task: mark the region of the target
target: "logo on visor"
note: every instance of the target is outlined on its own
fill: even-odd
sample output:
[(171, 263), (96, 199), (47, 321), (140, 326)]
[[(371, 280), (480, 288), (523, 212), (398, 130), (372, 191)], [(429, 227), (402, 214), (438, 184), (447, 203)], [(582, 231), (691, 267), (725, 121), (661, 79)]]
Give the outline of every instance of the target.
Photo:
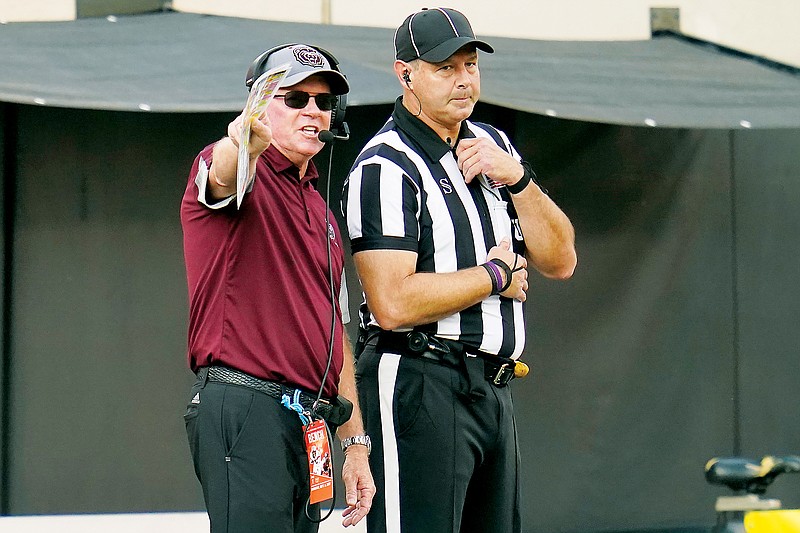
[(315, 49), (308, 47), (297, 47), (292, 49), (295, 58), (300, 64), (314, 68), (320, 68), (324, 67), (324, 57)]

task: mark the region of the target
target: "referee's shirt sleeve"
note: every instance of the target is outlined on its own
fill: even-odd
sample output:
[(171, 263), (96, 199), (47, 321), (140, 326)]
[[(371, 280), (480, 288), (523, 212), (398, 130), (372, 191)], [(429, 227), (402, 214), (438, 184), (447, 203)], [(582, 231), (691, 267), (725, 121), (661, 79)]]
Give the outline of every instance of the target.
[(422, 202), (420, 190), (398, 165), (392, 162), (378, 158), (371, 158), (362, 162), (352, 170), (343, 188), (342, 207), (345, 215), (353, 253), (366, 250), (384, 249), (418, 251), (420, 206)]

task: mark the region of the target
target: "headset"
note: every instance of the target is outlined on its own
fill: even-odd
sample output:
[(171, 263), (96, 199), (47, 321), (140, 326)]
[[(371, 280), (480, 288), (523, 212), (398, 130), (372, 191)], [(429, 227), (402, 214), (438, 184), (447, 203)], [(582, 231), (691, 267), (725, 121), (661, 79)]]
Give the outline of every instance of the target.
[[(416, 99), (419, 106), (419, 111), (413, 116), (418, 117), (422, 114), (422, 104), (419, 98), (416, 94), (411, 86), (412, 80), (411, 81), (409, 70), (404, 70), (401, 77), (405, 84), (412, 94)], [(449, 145), (449, 138), (448, 143)]]
[[(307, 46), (315, 50), (327, 59), (332, 69), (346, 77), (344, 73), (340, 70), (338, 61), (331, 53), (324, 49), (319, 47), (302, 43), (292, 43), (290, 44), (285, 44), (274, 47), (260, 54), (252, 63), (248, 69), (245, 82), (246, 87), (250, 90), (255, 80), (266, 70), (265, 66), (271, 54), (289, 47), (298, 45)], [(347, 124), (344, 120), (347, 103), (347, 94), (336, 95), (336, 103), (331, 112), (331, 119), (330, 130), (336, 139), (346, 140), (349, 136), (349, 128)]]

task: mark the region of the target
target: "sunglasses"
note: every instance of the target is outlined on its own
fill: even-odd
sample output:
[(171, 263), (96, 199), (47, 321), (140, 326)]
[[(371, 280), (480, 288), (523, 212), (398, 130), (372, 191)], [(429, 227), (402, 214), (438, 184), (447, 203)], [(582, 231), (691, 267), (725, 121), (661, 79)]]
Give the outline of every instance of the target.
[[(282, 95), (275, 95), (274, 98), (283, 98), (285, 105), (290, 108), (297, 109), (303, 109), (307, 106), (311, 96), (309, 93), (302, 91), (290, 91)], [(317, 106), (322, 111), (331, 111), (335, 107), (337, 100), (337, 96), (329, 93), (321, 93), (313, 96)]]

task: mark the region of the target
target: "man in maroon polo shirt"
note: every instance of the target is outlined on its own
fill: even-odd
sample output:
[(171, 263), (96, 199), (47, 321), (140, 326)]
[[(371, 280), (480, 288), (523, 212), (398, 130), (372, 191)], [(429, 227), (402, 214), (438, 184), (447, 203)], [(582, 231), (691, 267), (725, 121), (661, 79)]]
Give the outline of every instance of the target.
[[(342, 473), (346, 491), (345, 526), (357, 524), (368, 512), (375, 489), (368, 466), (369, 438), (364, 434), (354, 383), (352, 353), (342, 325), (343, 307), (336, 299), (344, 282), (341, 237), (325, 202), (315, 187), (318, 175), (311, 158), (324, 146), (317, 135), (330, 127), (338, 96), (349, 92), (348, 84), (330, 53), (308, 45), (286, 45), (263, 53), (252, 65), (247, 84), (272, 67), (289, 63), (291, 69), (263, 117), (252, 122), (248, 151), (255, 177), (238, 209), (235, 201), (237, 158), (242, 129), (242, 114), (229, 124), (227, 136), (202, 150), (193, 163), (181, 208), (189, 298), (188, 361), (197, 376), (185, 418), (196, 473), (201, 483), (213, 533), (264, 531), (287, 532), (316, 532), (319, 504), (309, 505), (309, 471), (303, 428), (310, 418), (323, 418), (337, 429), (346, 453)], [(347, 404), (339, 395), (353, 403), (352, 416), (346, 421)]]

